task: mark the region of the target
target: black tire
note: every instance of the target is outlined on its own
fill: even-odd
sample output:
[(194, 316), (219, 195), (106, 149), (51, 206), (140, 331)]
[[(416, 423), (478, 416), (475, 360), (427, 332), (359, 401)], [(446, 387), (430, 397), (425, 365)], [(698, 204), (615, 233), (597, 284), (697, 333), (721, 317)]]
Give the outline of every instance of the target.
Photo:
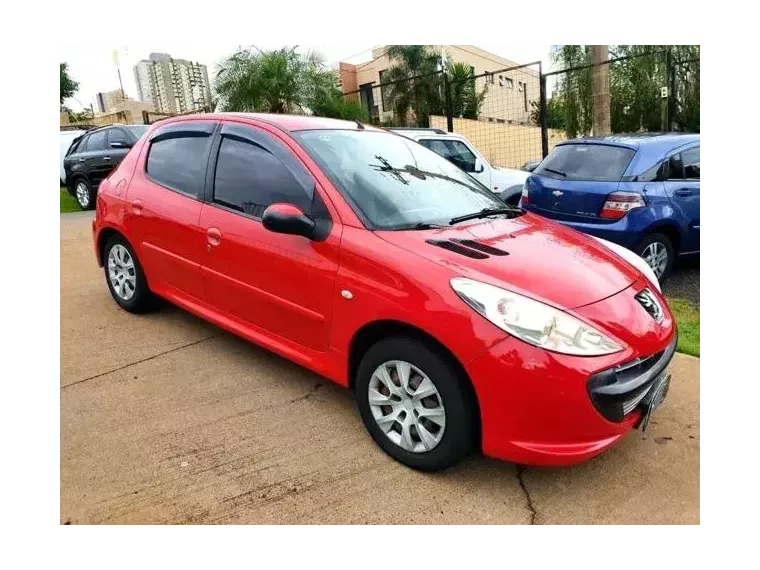
[[(93, 188), (88, 179), (84, 177), (75, 179), (73, 187), (74, 188), (73, 195), (79, 206), (82, 210), (92, 210), (95, 206), (95, 193)], [(84, 190), (83, 195), (80, 197), (79, 186), (83, 184)]]
[[(152, 309), (155, 305), (153, 296), (148, 287), (147, 281), (141, 266), (131, 246), (123, 236), (117, 234), (110, 237), (105, 246), (103, 254), (103, 262), (105, 279), (110, 292), (117, 304), (125, 310), (132, 313), (141, 313)], [(111, 251), (115, 246), (121, 246), (126, 250), (133, 261), (135, 282), (134, 291), (130, 298), (126, 299), (121, 297), (116, 291), (109, 274), (109, 259)]]
[[(467, 379), (461, 378), (446, 356), (434, 347), (415, 339), (404, 337), (393, 337), (378, 342), (365, 353), (359, 366), (355, 385), (358, 408), (366, 428), (379, 447), (395, 460), (411, 468), (423, 471), (436, 471), (444, 469), (463, 459), (472, 451), (476, 433), (475, 423), (477, 415), (463, 384)], [(406, 450), (391, 440), (375, 421), (369, 402), (369, 388), (372, 375), (381, 364), (393, 360), (400, 360), (412, 364), (426, 375), (432, 381), (439, 393), (445, 413), (445, 427), (439, 443), (429, 451), (415, 452)]]
[(523, 185), (515, 185), (503, 191), (501, 195), (502, 200), (510, 206), (517, 208), (521, 197)]
[(661, 284), (665, 281), (671, 272), (675, 258), (675, 250), (671, 241), (666, 235), (659, 233), (652, 233), (645, 237), (636, 247), (635, 252), (641, 257), (646, 260), (645, 254), (652, 244), (663, 246), (667, 254), (667, 258), (664, 270), (662, 274), (657, 276)]

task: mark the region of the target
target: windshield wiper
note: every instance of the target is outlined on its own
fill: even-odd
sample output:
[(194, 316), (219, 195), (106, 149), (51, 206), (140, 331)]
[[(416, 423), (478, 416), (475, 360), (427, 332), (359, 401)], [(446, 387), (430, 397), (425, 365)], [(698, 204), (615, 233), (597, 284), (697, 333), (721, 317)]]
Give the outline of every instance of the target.
[(464, 221), (475, 219), (484, 218), (492, 215), (505, 214), (512, 214), (520, 211), (513, 208), (486, 208), (478, 212), (463, 215), (452, 218), (449, 222), (451, 225)]
[(541, 169), (563, 177), (567, 177), (567, 174), (564, 172), (556, 170), (547, 167), (543, 167), (545, 168)]
[(419, 222), (411, 229), (418, 230), (439, 229), (448, 227), (448, 226), (441, 224), (425, 222)]

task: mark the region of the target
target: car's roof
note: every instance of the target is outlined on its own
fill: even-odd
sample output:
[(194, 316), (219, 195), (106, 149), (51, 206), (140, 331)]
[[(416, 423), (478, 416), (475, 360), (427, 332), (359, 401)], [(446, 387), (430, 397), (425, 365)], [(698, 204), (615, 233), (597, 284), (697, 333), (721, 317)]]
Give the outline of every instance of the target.
[(652, 151), (656, 153), (664, 152), (694, 142), (699, 142), (700, 138), (700, 134), (690, 133), (673, 133), (656, 132), (652, 133), (617, 134), (600, 137), (587, 137), (563, 141), (556, 146), (571, 144), (596, 144), (620, 146), (631, 148), (635, 150), (641, 150)]
[(264, 122), (272, 125), (284, 131), (319, 130), (359, 130), (363, 129), (381, 131), (369, 124), (362, 124), (351, 121), (311, 116), (261, 113), (246, 113), (227, 112), (223, 113), (212, 113), (185, 115), (164, 119), (160, 123), (180, 122), (184, 120), (195, 120), (199, 119), (216, 120), (233, 117)]

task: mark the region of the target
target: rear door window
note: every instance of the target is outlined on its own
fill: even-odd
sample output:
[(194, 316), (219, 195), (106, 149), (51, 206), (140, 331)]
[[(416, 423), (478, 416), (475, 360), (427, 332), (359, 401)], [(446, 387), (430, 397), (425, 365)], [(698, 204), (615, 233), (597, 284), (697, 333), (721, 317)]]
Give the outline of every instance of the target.
[(89, 152), (96, 151), (101, 151), (107, 149), (107, 130), (95, 132), (89, 135), (87, 142), (86, 148), (85, 150)]
[(566, 180), (605, 181), (620, 181), (624, 173), (635, 153), (633, 149), (617, 146), (594, 144), (570, 144), (558, 146), (536, 169), (535, 174), (552, 178)]
[(203, 192), (207, 159), (211, 138), (207, 133), (193, 133), (154, 141), (151, 145), (146, 163), (146, 171), (150, 178), (161, 185), (199, 198)]
[(684, 177), (688, 180), (700, 180), (700, 147), (689, 149), (682, 152), (682, 160), (684, 171)]

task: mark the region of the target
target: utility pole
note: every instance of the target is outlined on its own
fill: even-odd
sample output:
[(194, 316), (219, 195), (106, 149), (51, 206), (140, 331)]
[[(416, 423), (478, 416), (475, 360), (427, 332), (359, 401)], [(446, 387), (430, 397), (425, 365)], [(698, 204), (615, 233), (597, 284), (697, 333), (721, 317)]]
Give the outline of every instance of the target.
[(593, 134), (596, 136), (604, 136), (611, 133), (610, 107), (610, 64), (602, 64), (609, 59), (609, 57), (608, 45), (591, 45), (592, 62), (595, 66), (592, 68), (593, 118)]

